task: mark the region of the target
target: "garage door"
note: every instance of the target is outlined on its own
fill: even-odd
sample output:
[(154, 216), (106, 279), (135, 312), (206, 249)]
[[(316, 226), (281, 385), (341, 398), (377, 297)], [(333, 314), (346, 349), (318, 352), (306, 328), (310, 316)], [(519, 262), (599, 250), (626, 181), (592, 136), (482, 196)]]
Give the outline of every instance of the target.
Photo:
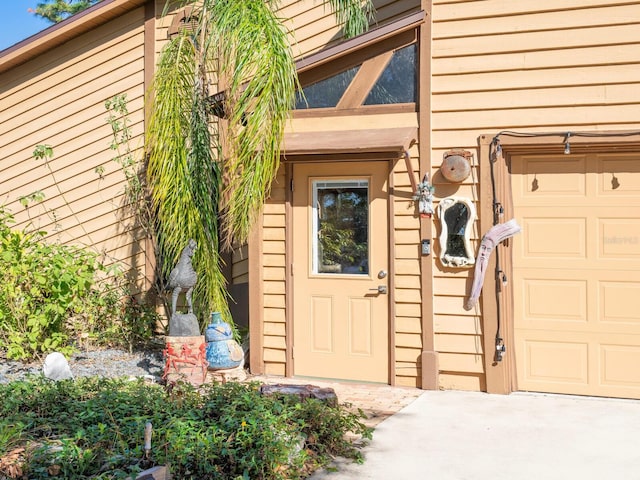
[(640, 398), (640, 154), (573, 154), (556, 156), (523, 156), (512, 158), (511, 169), (515, 215), (523, 233), (514, 240), (514, 326), (518, 390), (632, 398)]

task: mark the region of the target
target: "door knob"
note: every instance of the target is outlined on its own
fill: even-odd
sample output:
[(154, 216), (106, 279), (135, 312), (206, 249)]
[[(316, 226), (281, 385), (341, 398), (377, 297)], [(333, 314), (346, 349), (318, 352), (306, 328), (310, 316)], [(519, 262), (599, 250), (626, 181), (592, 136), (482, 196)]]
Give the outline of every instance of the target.
[(385, 285), (379, 285), (378, 287), (373, 289), (370, 289), (368, 290), (375, 291), (379, 294), (387, 294), (387, 286)]
[(386, 277), (387, 275), (387, 271), (383, 270), (380, 270), (377, 276), (378, 276), (379, 279), (382, 279)]

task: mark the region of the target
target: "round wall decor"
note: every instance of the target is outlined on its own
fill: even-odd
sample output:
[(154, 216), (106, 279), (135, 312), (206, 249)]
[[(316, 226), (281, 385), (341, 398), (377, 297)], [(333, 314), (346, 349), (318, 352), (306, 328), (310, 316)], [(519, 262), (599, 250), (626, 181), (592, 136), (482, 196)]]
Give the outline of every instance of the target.
[(464, 150), (451, 150), (444, 153), (444, 158), (440, 170), (443, 177), (450, 182), (457, 183), (461, 182), (468, 178), (471, 172), (470, 159), (472, 153)]

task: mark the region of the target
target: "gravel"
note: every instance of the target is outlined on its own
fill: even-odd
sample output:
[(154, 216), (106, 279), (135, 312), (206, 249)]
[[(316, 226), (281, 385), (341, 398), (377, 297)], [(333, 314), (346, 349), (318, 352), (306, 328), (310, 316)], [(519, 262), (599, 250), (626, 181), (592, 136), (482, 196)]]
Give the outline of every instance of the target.
[[(114, 378), (121, 377), (151, 377), (155, 380), (159, 380), (163, 373), (164, 365), (162, 352), (160, 348), (152, 348), (148, 350), (131, 353), (127, 351), (115, 349), (107, 349), (76, 352), (68, 361), (71, 370), (75, 378), (93, 376), (98, 376)], [(8, 360), (0, 351), (0, 383), (6, 383), (16, 380), (24, 379), (28, 374), (42, 375), (42, 367), (44, 359), (40, 362), (26, 363)]]

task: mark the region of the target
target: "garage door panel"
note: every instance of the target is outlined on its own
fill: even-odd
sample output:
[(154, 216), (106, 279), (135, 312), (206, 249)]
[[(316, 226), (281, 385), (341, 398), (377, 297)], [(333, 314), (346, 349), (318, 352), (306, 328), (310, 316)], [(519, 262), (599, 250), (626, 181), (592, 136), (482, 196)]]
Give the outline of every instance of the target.
[[(599, 284), (598, 298), (599, 302), (599, 318), (602, 323), (611, 324), (617, 324), (621, 323), (626, 325), (640, 327), (640, 315), (637, 314), (640, 310), (640, 282), (626, 281), (628, 282), (616, 281), (601, 281)], [(639, 369), (640, 371), (640, 363), (638, 363)]]
[[(561, 157), (530, 157), (519, 159), (518, 163), (512, 163), (512, 169), (518, 176), (519, 187), (517, 190), (520, 202), (525, 204), (529, 201), (542, 201), (551, 195), (565, 197), (585, 197), (587, 186), (586, 173), (587, 163), (585, 157), (573, 156), (569, 159)], [(563, 173), (562, 178), (558, 178), (558, 173)]]
[(637, 264), (640, 259), (640, 218), (625, 218), (598, 218), (599, 238), (602, 239), (600, 246), (599, 253), (600, 258), (633, 259)]
[(522, 257), (527, 258), (553, 257), (570, 258), (586, 258), (586, 219), (577, 217), (566, 217), (562, 218), (554, 217), (523, 217), (520, 223), (522, 227)]
[(522, 234), (513, 239), (514, 335), (518, 389), (546, 392), (640, 398), (640, 154), (570, 155), (576, 158), (531, 156), (511, 158), (512, 183), (515, 218), (522, 227)]
[[(640, 345), (631, 346), (624, 344), (620, 345), (614, 344), (600, 344), (600, 385), (604, 387), (625, 387), (634, 386), (640, 388), (640, 368), (637, 368), (640, 364)], [(636, 368), (629, 368), (635, 366)]]
[(583, 323), (587, 321), (587, 281), (565, 280), (533, 279), (523, 279), (523, 321), (528, 322), (545, 321)]
[(600, 156), (597, 161), (597, 170), (599, 174), (598, 191), (599, 195), (605, 197), (616, 197), (614, 198), (627, 197), (640, 199), (640, 155), (631, 157), (607, 156)]
[(521, 370), (519, 388), (527, 390), (535, 390), (541, 388), (548, 383), (566, 383), (588, 385), (589, 344), (585, 341), (578, 341), (567, 336), (564, 340), (558, 336), (552, 341), (548, 340), (548, 336), (542, 331), (530, 331), (522, 341), (520, 351), (523, 355), (518, 364)]

